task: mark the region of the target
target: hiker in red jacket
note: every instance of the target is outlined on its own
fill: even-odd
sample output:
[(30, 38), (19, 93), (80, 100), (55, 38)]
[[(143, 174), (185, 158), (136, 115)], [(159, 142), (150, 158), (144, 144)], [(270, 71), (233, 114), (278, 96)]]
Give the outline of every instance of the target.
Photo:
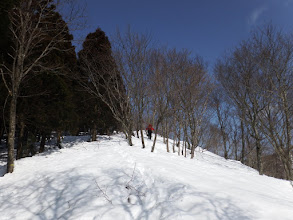
[(151, 141), (152, 133), (154, 130), (154, 129), (150, 123), (146, 129), (148, 133), (147, 134), (148, 137)]

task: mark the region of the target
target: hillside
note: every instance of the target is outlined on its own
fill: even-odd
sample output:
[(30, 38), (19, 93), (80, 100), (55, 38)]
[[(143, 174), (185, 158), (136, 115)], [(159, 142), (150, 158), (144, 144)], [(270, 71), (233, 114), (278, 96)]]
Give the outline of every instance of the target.
[[(147, 149), (141, 149), (140, 139), (133, 138), (135, 145), (130, 147), (120, 135), (109, 136), (101, 136), (97, 142), (86, 142), (86, 137), (65, 137), (63, 144), (64, 148), (60, 150), (53, 150), (37, 156), (16, 161), (15, 172), (0, 178), (0, 220), (23, 219), (37, 220), (54, 219), (116, 219), (147, 219), (151, 220), (158, 219), (241, 220), (293, 220), (293, 189), (289, 182), (265, 176), (261, 176), (254, 170), (236, 161), (223, 159), (223, 158), (204, 150), (198, 149), (194, 159), (180, 157), (176, 154), (166, 152), (165, 146), (159, 138), (154, 154), (150, 152), (151, 142), (146, 141)], [(5, 165), (0, 163), (3, 171)]]

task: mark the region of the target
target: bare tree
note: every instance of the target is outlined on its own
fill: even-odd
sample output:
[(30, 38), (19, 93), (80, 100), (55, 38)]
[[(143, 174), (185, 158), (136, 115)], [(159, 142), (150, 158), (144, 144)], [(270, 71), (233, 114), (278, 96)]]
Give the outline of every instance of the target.
[(153, 142), (152, 151), (154, 151), (159, 127), (164, 121), (166, 119), (170, 117), (177, 109), (174, 109), (175, 105), (173, 105), (176, 94), (178, 94), (178, 88), (175, 88), (174, 83), (176, 80), (176, 76), (178, 73), (179, 67), (181, 67), (180, 54), (175, 51), (177, 50), (168, 50), (164, 49), (160, 49), (152, 51), (152, 71), (153, 77), (152, 91), (152, 95), (151, 100), (155, 117), (155, 137)]
[(231, 107), (228, 103), (224, 101), (224, 93), (220, 90), (219, 86), (218, 89), (214, 90), (212, 97), (212, 106), (214, 107), (216, 114), (220, 132), (222, 139), (223, 148), (224, 152), (224, 159), (228, 159), (230, 151), (229, 138), (229, 131), (231, 115)]
[(205, 149), (216, 154), (220, 155), (221, 150), (222, 152), (222, 147), (220, 141), (219, 143), (219, 139), (221, 139), (221, 133), (218, 126), (216, 124), (212, 123), (208, 123), (203, 137), (203, 141), (205, 145)]
[(255, 56), (253, 48), (251, 42), (243, 42), (239, 47), (235, 49), (231, 56), (227, 58), (223, 61), (218, 63), (215, 69), (216, 74), (218, 79), (230, 98), (234, 103), (238, 111), (243, 112), (238, 115), (245, 117), (240, 119), (244, 121), (249, 127), (250, 135), (254, 138), (255, 142), (256, 153), (257, 159), (257, 168), (260, 174), (263, 174), (262, 168), (262, 164), (261, 159), (262, 149), (261, 142), (263, 138), (260, 130), (259, 129), (259, 115), (263, 108), (261, 100), (262, 100), (262, 91), (259, 85), (261, 82), (261, 77), (258, 71), (257, 66), (255, 63)]
[(240, 125), (241, 127), (241, 122), (238, 116), (235, 111), (233, 111), (231, 117), (230, 136), (230, 142), (232, 150), (234, 157), (233, 159), (238, 160), (242, 160), (242, 156), (244, 147), (240, 145), (241, 137), (241, 132)]
[[(32, 0), (27, 1), (23, 0), (9, 12), (11, 38), (13, 45), (11, 49), (12, 53), (8, 54), (11, 60), (11, 63), (1, 63), (1, 70), (2, 78), (9, 93), (10, 97), (10, 112), (9, 123), (8, 146), (8, 153), (7, 172), (13, 172), (14, 166), (14, 141), (16, 126), (16, 118), (17, 102), (20, 87), (24, 80), (34, 73), (43, 71), (45, 69), (58, 69), (58, 66), (46, 66), (45, 58), (54, 50), (62, 50), (61, 44), (69, 39), (65, 38), (68, 34), (68, 24), (62, 20), (62, 17), (58, 15), (56, 8), (63, 2), (59, 1), (55, 2), (51, 0), (44, 0), (40, 1)], [(76, 13), (69, 13), (72, 15), (76, 15)]]
[(143, 133), (145, 126), (143, 118), (148, 102), (148, 93), (150, 81), (150, 62), (149, 55), (150, 57), (151, 38), (149, 34), (139, 34), (131, 31), (129, 26), (127, 30), (123, 35), (118, 29), (113, 41), (114, 53), (114, 57), (122, 75), (123, 81), (126, 88), (127, 94), (131, 103), (133, 114), (137, 116), (137, 124), (136, 126), (140, 131), (141, 140), (142, 144), (142, 148), (145, 148), (144, 137)]
[[(271, 25), (268, 25), (255, 31), (252, 36), (248, 41), (242, 43), (231, 55), (216, 66), (216, 71), (218, 78), (228, 95), (234, 103), (241, 121), (240, 128), (241, 128), (242, 146), (241, 160), (244, 161), (244, 155), (253, 155), (249, 148), (252, 143), (255, 143), (257, 167), (260, 173), (263, 174), (262, 161), (262, 157), (263, 146), (273, 146), (283, 164), (287, 179), (292, 179), (292, 104), (293, 74), (292, 70), (293, 46), (292, 36), (286, 35), (279, 31)], [(246, 129), (254, 140), (251, 140), (248, 136), (244, 137)], [(245, 154), (244, 149), (245, 141), (248, 145)], [(248, 162), (250, 165), (254, 163)], [(248, 159), (252, 158), (248, 156)]]
[(292, 69), (293, 53), (293, 41), (291, 35), (287, 35), (278, 30), (271, 25), (267, 25), (254, 34), (254, 46), (259, 56), (258, 65), (263, 75), (263, 81), (266, 83), (261, 87), (265, 91), (263, 103), (264, 103), (265, 107), (261, 113), (261, 125), (260, 127), (268, 140), (274, 148), (280, 158), (285, 170), (287, 180), (293, 180), (292, 163), (292, 152), (293, 148), (292, 141), (292, 121), (293, 103), (292, 99), (293, 83), (293, 73)]
[(206, 68), (201, 58), (197, 58), (193, 60), (190, 66), (189, 71), (184, 72), (181, 83), (182, 89), (180, 92), (181, 101), (183, 110), (185, 117), (186, 128), (185, 131), (190, 142), (191, 146), (191, 158), (194, 158), (195, 149), (199, 144), (201, 139), (202, 125), (203, 120), (207, 112), (209, 101), (209, 97), (212, 91), (212, 86), (210, 82), (209, 78), (207, 74)]
[[(169, 51), (165, 48), (160, 50), (155, 50), (152, 55), (153, 61), (152, 59), (153, 87), (152, 86), (153, 95), (151, 101), (155, 115), (155, 125), (156, 125), (154, 142), (153, 143), (152, 152), (154, 151), (158, 129), (161, 124), (166, 133), (165, 138), (167, 146), (167, 151), (169, 152), (168, 138), (169, 132), (168, 123), (165, 121), (175, 121), (177, 129), (171, 129), (176, 136), (178, 151), (178, 155), (186, 153), (186, 147), (191, 144), (192, 157), (193, 157), (195, 148), (200, 142), (203, 129), (202, 128), (202, 123), (208, 108), (209, 95), (212, 89), (207, 73), (205, 65), (200, 57), (190, 58), (190, 54), (186, 49), (178, 52), (174, 49)], [(182, 137), (187, 145), (182, 146), (180, 150), (180, 144)], [(175, 141), (172, 145), (175, 146)], [(173, 152), (175, 151), (173, 146)]]

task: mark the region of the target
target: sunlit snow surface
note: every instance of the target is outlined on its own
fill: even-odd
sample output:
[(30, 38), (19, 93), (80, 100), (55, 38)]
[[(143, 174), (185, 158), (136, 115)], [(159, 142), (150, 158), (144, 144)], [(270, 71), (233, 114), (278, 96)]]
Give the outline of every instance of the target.
[[(33, 220), (70, 219), (101, 219), (105, 220), (110, 219), (145, 219), (154, 220), (158, 219), (227, 220), (293, 220), (293, 189), (289, 182), (259, 175), (256, 171), (236, 161), (226, 160), (209, 152), (198, 149), (193, 160), (173, 153), (167, 153), (165, 145), (159, 137), (154, 154), (150, 152), (152, 141), (146, 140), (147, 149), (141, 149), (140, 139), (133, 138), (134, 146), (128, 146), (122, 135), (109, 136), (100, 136), (97, 142), (87, 142), (85, 137), (66, 137), (63, 144), (64, 148), (60, 150), (55, 150), (29, 158), (16, 161), (15, 172), (0, 178), (0, 220), (23, 219)], [(0, 164), (3, 170), (5, 164)]]

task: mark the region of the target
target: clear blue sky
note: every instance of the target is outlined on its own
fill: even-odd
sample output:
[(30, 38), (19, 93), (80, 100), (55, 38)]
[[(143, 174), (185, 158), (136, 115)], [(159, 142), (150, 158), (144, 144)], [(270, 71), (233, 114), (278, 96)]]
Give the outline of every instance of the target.
[(82, 0), (87, 3), (86, 11), (89, 28), (84, 33), (92, 32), (99, 26), (109, 37), (115, 32), (117, 27), (123, 32), (129, 24), (135, 32), (140, 32), (144, 33), (147, 31), (152, 34), (152, 38), (161, 44), (180, 49), (185, 48), (189, 49), (195, 54), (201, 55), (210, 65), (227, 50), (231, 49), (243, 40), (247, 39), (251, 30), (256, 26), (269, 22), (276, 24), (286, 30), (293, 30), (293, 0)]

